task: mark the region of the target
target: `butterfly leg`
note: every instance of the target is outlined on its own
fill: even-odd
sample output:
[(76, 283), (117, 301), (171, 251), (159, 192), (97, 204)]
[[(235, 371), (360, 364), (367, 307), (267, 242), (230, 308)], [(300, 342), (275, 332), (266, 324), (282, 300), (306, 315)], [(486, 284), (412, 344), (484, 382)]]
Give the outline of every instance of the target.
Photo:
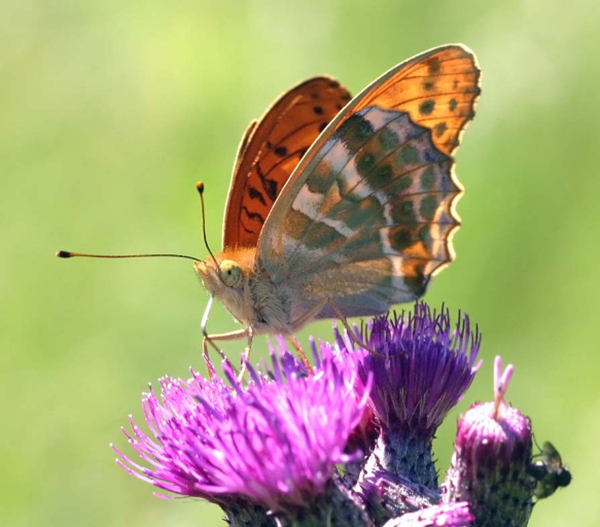
[[(292, 333), (296, 332), (318, 314), (321, 310), (329, 301), (328, 299), (324, 299), (311, 309), (291, 323)], [(289, 339), (307, 370), (309, 374), (312, 374), (312, 368), (305, 354), (297, 340), (290, 334)]]
[(348, 321), (344, 314), (342, 313), (333, 301), (329, 300), (328, 299), (328, 303), (335, 312), (338, 318), (346, 330), (352, 342), (356, 345), (366, 350), (374, 356), (383, 357), (383, 355), (370, 347), (363, 342), (359, 338), (354, 331), (350, 326)]
[[(201, 322), (201, 330), (203, 334), (203, 351), (204, 355), (209, 358), (208, 349), (209, 342), (221, 357), (222, 359), (226, 358), (221, 349), (216, 346), (213, 341), (214, 335), (213, 337), (209, 336), (207, 329), (208, 318), (215, 297), (211, 295), (205, 309)], [(209, 369), (209, 376), (212, 375)]]
[(366, 350), (373, 355), (382, 357), (382, 355), (369, 347), (358, 338), (353, 330), (350, 326), (347, 319), (334, 302), (331, 299), (327, 298), (320, 302), (306, 313), (292, 323), (292, 327), (294, 332), (301, 328), (319, 313), (324, 307), (328, 305), (333, 309), (337, 316), (344, 326), (347, 331), (350, 338), (354, 344)]
[(309, 322), (312, 319), (329, 303), (329, 299), (324, 299), (308, 311), (296, 319), (297, 320), (292, 321), (290, 325), (292, 329), (292, 332), (296, 332)]
[(313, 374), (312, 368), (300, 344), (294, 336), (290, 335), (288, 338), (290, 342), (296, 351), (302, 362), (306, 368), (309, 375)]
[[(247, 338), (250, 344), (252, 339), (250, 335), (251, 331), (250, 328), (246, 328), (226, 333), (209, 335), (204, 332), (203, 345), (203, 349), (206, 356), (208, 356), (208, 346), (209, 342), (215, 349), (217, 349), (220, 355), (223, 359), (227, 359), (224, 353), (216, 345), (213, 341), (228, 341), (239, 340)], [(210, 371), (209, 372), (209, 376), (211, 376)]]
[[(222, 359), (226, 359), (226, 357), (221, 349), (215, 345), (215, 340), (235, 340), (244, 338), (248, 338), (248, 344), (245, 351), (240, 372), (238, 375), (238, 382), (240, 382), (247, 368), (246, 363), (249, 358), (253, 333), (252, 327), (223, 334), (213, 335), (209, 335), (207, 328), (209, 314), (215, 297), (211, 295), (202, 318), (201, 325), (203, 336), (203, 351), (205, 356), (209, 358), (208, 347), (208, 343), (215, 349)], [(210, 367), (208, 370), (209, 377), (213, 376)]]
[(246, 348), (242, 357), (240, 371), (237, 377), (237, 381), (241, 384), (246, 371), (250, 355), (252, 342), (253, 338), (253, 329), (251, 325), (247, 329), (247, 344)]

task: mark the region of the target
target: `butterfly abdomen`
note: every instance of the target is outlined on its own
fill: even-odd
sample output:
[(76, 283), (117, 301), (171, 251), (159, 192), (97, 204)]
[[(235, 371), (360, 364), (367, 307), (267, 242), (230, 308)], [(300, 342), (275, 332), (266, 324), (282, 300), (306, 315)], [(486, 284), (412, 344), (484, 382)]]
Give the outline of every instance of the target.
[(290, 304), (289, 299), (284, 290), (272, 283), (269, 277), (266, 273), (257, 273), (249, 278), (248, 285), (251, 313), (252, 320), (251, 324), (255, 328), (255, 332), (259, 334), (289, 334), (293, 331), (291, 315), (289, 308)]

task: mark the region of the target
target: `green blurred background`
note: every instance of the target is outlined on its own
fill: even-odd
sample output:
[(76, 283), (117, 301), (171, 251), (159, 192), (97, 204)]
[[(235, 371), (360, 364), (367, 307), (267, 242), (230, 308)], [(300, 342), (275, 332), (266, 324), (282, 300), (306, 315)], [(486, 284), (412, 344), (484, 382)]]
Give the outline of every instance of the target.
[[(186, 376), (189, 365), (201, 369), (199, 324), (207, 299), (188, 262), (178, 260), (98, 261), (60, 261), (53, 256), (57, 249), (118, 253), (156, 251), (183, 252), (203, 257), (196, 180), (205, 180), (210, 243), (220, 249), (222, 213), (237, 144), (247, 124), (284, 90), (305, 77), (329, 72), (355, 93), (397, 62), (432, 46), (463, 41), (477, 53), (483, 72), (483, 92), (475, 121), (466, 134), (458, 158), (458, 175), (468, 191), (458, 206), (464, 225), (455, 239), (458, 260), (435, 280), (426, 298), (432, 304), (468, 311), (484, 332), (484, 366), (465, 399), (440, 429), (435, 450), (443, 473), (450, 458), (457, 414), (476, 400), (489, 400), (492, 393), (491, 361), (497, 352), (517, 367), (508, 399), (532, 418), (538, 441), (552, 439), (575, 474), (573, 484), (535, 507), (531, 526), (600, 525), (598, 491), (600, 418), (598, 272), (600, 232), (600, 15), (597, 1), (519, 0), (438, 2), (279, 1), (199, 2), (36, 0), (0, 0), (0, 175), (1, 260), (0, 375), (4, 413), (0, 443), (0, 526), (223, 526), (219, 509), (195, 500), (163, 501), (152, 496), (152, 489), (116, 467), (110, 441), (131, 454), (119, 429), (130, 412), (140, 418), (140, 392), (162, 375)], [(228, 331), (236, 326), (220, 306), (212, 313), (211, 331)], [(328, 338), (329, 322), (310, 326), (311, 334)], [(241, 346), (226, 348), (236, 357)]]

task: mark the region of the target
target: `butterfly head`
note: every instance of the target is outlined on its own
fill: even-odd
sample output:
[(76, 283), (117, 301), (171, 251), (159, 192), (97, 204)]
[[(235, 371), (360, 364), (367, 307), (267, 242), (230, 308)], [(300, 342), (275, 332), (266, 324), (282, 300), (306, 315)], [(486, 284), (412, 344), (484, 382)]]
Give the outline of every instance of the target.
[(243, 302), (245, 285), (254, 265), (254, 249), (239, 249), (226, 251), (220, 254), (195, 263), (194, 266), (209, 294), (217, 298), (234, 314), (238, 313), (238, 308)]
[(241, 286), (243, 274), (241, 266), (237, 262), (227, 259), (222, 259), (220, 262), (210, 258), (204, 261), (200, 261), (194, 265), (205, 286), (211, 294), (216, 294), (220, 289), (225, 288), (237, 289)]

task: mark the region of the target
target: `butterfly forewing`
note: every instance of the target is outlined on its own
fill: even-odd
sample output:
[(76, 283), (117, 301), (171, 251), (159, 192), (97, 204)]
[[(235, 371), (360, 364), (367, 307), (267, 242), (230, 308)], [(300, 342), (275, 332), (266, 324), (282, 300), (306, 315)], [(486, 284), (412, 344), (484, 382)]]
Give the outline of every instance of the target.
[[(283, 284), (299, 297), (290, 317), (300, 315), (325, 298), (331, 300), (345, 316), (370, 314), (387, 310), (390, 305), (411, 300), (422, 295), (431, 275), (453, 259), (451, 237), (459, 223), (453, 204), (462, 190), (453, 173), (453, 160), (449, 155), (458, 143), (459, 133), (473, 115), (479, 77), (474, 57), (461, 46), (447, 46), (426, 53), (395, 68), (376, 81), (348, 105), (319, 138), (301, 162), (272, 211), (259, 242), (259, 258), (275, 283)], [(454, 118), (443, 102), (456, 97), (458, 112)], [(334, 317), (335, 313), (327, 306), (318, 316)], [(446, 125), (443, 134), (436, 134), (436, 128), (443, 121)]]
[(255, 247), (262, 227), (278, 195), (302, 157), (327, 125), (351, 98), (347, 91), (332, 77), (317, 77), (306, 81), (286, 92), (265, 114), (260, 121), (251, 123), (244, 136), (239, 148), (226, 210), (223, 240), (224, 247)]
[(480, 71), (474, 56), (471, 51), (462, 46), (445, 46), (411, 59), (399, 69), (395, 68), (376, 81), (376, 86), (357, 102), (354, 111), (373, 105), (383, 108), (407, 112), (415, 123), (424, 125), (432, 130), (432, 136), (435, 146), (444, 153), (451, 154), (459, 144), (461, 132), (474, 116), (474, 107), (480, 92), (479, 83)]

